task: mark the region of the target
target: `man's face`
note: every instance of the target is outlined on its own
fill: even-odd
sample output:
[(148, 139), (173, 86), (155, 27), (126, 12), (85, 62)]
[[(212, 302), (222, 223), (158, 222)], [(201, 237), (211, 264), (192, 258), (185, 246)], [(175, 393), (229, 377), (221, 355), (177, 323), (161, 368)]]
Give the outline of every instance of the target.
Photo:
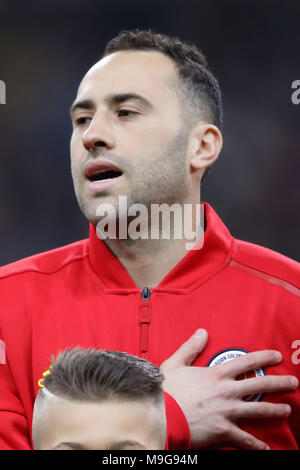
[[(188, 140), (186, 129), (182, 122), (182, 115), (177, 95), (172, 85), (177, 79), (176, 68), (171, 59), (157, 51), (122, 51), (110, 55), (101, 60), (90, 69), (81, 82), (72, 112), (73, 131), (71, 141), (71, 167), (76, 196), (82, 211), (89, 221), (96, 224), (99, 220), (96, 216), (97, 207), (102, 203), (110, 203), (117, 209), (118, 196), (127, 196), (128, 206), (137, 202), (143, 204), (184, 202), (189, 196), (189, 173), (186, 152)], [(106, 173), (111, 169), (114, 173)]]
[(52, 394), (41, 400), (34, 410), (33, 425), (33, 435), (34, 449), (39, 450), (123, 450), (144, 449), (159, 450), (164, 449), (166, 436), (165, 429), (165, 416), (164, 407), (156, 406), (151, 401), (126, 401), (112, 400), (101, 403), (85, 402), (61, 398)]

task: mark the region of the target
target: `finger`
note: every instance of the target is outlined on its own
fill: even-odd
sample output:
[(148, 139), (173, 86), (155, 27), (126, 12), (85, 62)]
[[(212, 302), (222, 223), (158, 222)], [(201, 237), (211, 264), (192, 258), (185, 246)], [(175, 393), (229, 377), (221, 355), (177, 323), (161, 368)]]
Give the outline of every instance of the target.
[(279, 418), (288, 417), (291, 413), (291, 408), (289, 404), (262, 402), (241, 402), (231, 410), (230, 413), (229, 419), (257, 418), (261, 418), (265, 419), (272, 418)]
[(266, 350), (262, 351), (252, 352), (231, 360), (223, 364), (215, 366), (218, 370), (218, 374), (223, 377), (230, 377), (232, 378), (249, 371), (265, 366), (278, 364), (282, 359), (280, 352), (272, 350)]
[(182, 345), (172, 356), (162, 363), (160, 367), (161, 371), (165, 371), (170, 370), (184, 366), (189, 366), (198, 356), (202, 351), (207, 343), (208, 335), (206, 330), (199, 329), (184, 343)]
[(265, 393), (270, 392), (275, 393), (273, 392), (293, 391), (298, 387), (299, 383), (296, 377), (292, 376), (277, 376), (263, 376), (236, 381), (234, 387), (233, 392), (235, 396), (243, 397), (250, 394)]
[(230, 443), (233, 443), (243, 449), (250, 450), (268, 450), (269, 446), (265, 443), (264, 442), (257, 439), (253, 436), (245, 431), (235, 426), (233, 426), (230, 430), (228, 435)]

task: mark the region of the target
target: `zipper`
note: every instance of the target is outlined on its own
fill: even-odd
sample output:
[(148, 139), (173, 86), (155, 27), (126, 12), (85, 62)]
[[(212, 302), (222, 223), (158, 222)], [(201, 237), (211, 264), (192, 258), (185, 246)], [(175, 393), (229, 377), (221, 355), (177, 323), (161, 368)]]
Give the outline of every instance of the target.
[(141, 300), (139, 308), (140, 335), (140, 356), (144, 358), (148, 357), (147, 356), (149, 343), (149, 327), (151, 320), (151, 303), (150, 299), (151, 291), (149, 287), (144, 287), (141, 291)]

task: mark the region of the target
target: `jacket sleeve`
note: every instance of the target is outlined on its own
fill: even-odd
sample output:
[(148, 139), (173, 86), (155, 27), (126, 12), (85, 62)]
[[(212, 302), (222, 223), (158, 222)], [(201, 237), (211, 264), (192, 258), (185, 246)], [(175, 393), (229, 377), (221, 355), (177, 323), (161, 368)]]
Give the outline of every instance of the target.
[(164, 392), (165, 400), (165, 404), (167, 424), (167, 433), (165, 450), (175, 450), (190, 449), (191, 445), (191, 437), (189, 425), (183, 412), (174, 398), (166, 392)]
[(28, 426), (23, 406), (20, 400), (13, 380), (10, 371), (6, 358), (5, 344), (0, 335), (1, 360), (0, 361), (0, 450), (30, 450), (31, 448)]

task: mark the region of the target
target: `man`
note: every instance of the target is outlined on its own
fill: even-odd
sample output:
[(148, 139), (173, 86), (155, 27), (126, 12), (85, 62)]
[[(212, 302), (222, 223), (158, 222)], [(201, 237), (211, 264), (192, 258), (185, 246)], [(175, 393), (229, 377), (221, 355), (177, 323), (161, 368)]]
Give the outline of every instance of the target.
[(34, 406), (32, 431), (35, 450), (147, 450), (164, 450), (166, 440), (166, 422), (164, 396), (162, 386), (163, 376), (156, 366), (143, 359), (121, 352), (74, 348), (60, 353), (51, 367), (51, 373), (45, 378), (43, 388), (39, 391)]
[[(218, 83), (209, 70), (203, 56), (195, 47), (150, 31), (122, 32), (108, 44), (103, 58), (88, 71), (80, 84), (76, 99), (71, 108), (73, 131), (71, 141), (71, 166), (76, 196), (82, 211), (90, 223), (90, 238), (1, 268), (1, 340), (6, 343), (7, 363), (1, 367), (1, 445), (5, 448), (32, 448), (30, 430), (34, 398), (44, 376), (49, 373), (49, 358), (58, 351), (73, 346), (123, 351), (146, 359), (160, 367), (165, 376), (164, 387), (166, 406), (168, 448), (173, 449), (210, 446), (253, 449), (274, 448), (298, 449), (300, 439), (298, 379), (299, 369), (291, 360), (291, 345), (299, 328), (299, 264), (269, 250), (234, 239), (211, 207), (200, 200), (200, 183), (222, 148), (222, 104)], [(161, 203), (193, 208), (185, 214), (191, 232), (198, 234), (197, 207), (204, 208), (204, 239), (197, 237), (192, 249), (186, 250), (190, 231), (178, 238), (175, 226), (169, 238), (143, 236), (152, 228), (151, 206)], [(136, 204), (142, 205), (139, 225), (133, 218)], [(120, 206), (120, 197), (126, 197), (129, 219)], [(165, 227), (155, 221), (156, 234), (161, 235)], [(235, 380), (253, 371), (256, 376), (245, 380)], [(137, 224), (141, 229), (141, 236), (137, 237)], [(101, 211), (105, 205), (108, 217)]]

